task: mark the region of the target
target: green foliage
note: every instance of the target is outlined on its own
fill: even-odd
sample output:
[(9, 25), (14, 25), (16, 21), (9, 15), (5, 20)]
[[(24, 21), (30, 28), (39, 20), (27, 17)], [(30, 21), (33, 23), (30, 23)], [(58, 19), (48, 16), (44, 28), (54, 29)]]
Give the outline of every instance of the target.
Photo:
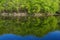
[(59, 1), (59, 10), (57, 11), (59, 15), (60, 13), (60, 0)]
[[(4, 19), (0, 19), (0, 34), (7, 33), (12, 33), (21, 35), (34, 34), (32, 35), (42, 36), (44, 34), (49, 33), (47, 32), (56, 30), (57, 26), (58, 22), (57, 24), (57, 20), (54, 16), (50, 16), (46, 17), (48, 16), (44, 17), (35, 17), (32, 16), (28, 17), (21, 17), (20, 19), (16, 18), (15, 20), (14, 18), (10, 19), (12, 18), (8, 19), (10, 18)], [(10, 1), (6, 0), (0, 0), (0, 12), (18, 12), (23, 11), (24, 12), (25, 11), (30, 14), (42, 12), (47, 13), (51, 13), (54, 14), (57, 10), (58, 12), (59, 6), (59, 0), (8, 0)]]
[(49, 17), (40, 17), (42, 18), (34, 17), (23, 17), (19, 19), (0, 19), (0, 34), (7, 33), (12, 33), (20, 35), (25, 35), (32, 34), (37, 36), (41, 36), (49, 32), (49, 31), (53, 31), (57, 29), (57, 19), (53, 16)]
[(49, 13), (54, 13), (58, 10), (59, 4), (59, 0), (8, 0), (10, 1), (6, 0), (0, 0), (0, 11), (4, 11), (11, 12), (15, 11), (16, 12), (20, 12), (20, 10), (25, 11), (27, 11), (29, 13), (35, 13), (42, 12), (47, 13), (51, 12)]

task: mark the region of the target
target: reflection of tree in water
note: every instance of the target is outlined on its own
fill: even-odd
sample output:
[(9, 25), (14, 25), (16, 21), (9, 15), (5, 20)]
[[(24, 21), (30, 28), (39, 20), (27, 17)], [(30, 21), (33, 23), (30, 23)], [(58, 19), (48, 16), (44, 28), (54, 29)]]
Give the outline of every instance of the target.
[[(26, 30), (27, 33), (31, 34), (35, 35), (34, 34), (38, 36), (42, 36), (44, 34), (48, 33), (50, 31), (55, 31), (53, 30), (57, 29), (57, 20), (54, 16), (51, 16), (47, 17), (40, 17), (42, 18), (35, 17), (31, 18), (33, 17), (28, 17), (26, 22), (24, 26), (22, 27), (26, 26), (25, 27), (24, 29)], [(25, 29), (25, 28), (26, 28), (27, 29)]]
[[(29, 30), (30, 29), (31, 34), (34, 34), (38, 36), (41, 36), (49, 32), (49, 31), (53, 31), (57, 29), (57, 18), (56, 20), (55, 16), (51, 16), (47, 17), (35, 18), (36, 19), (38, 20), (33, 20), (34, 18), (31, 18), (32, 21), (29, 22), (31, 22), (30, 26)], [(34, 21), (35, 21), (35, 22), (34, 23)]]
[(57, 29), (57, 18), (56, 20), (55, 16), (51, 16), (47, 17), (44, 17), (42, 21), (41, 26), (42, 27), (41, 30), (41, 35), (45, 34), (51, 31), (53, 31)]
[(38, 17), (40, 18), (36, 17), (23, 17), (19, 19), (14, 19), (10, 20), (12, 19), (7, 20), (9, 19), (3, 20), (5, 19), (0, 19), (0, 34), (7, 33), (12, 33), (22, 35), (26, 35), (31, 34), (39, 36), (41, 36), (49, 32), (50, 31), (55, 31), (53, 30), (57, 29), (57, 18), (56, 20), (55, 16), (50, 16), (46, 17)]
[(58, 19), (58, 28), (60, 31), (60, 16), (55, 17)]

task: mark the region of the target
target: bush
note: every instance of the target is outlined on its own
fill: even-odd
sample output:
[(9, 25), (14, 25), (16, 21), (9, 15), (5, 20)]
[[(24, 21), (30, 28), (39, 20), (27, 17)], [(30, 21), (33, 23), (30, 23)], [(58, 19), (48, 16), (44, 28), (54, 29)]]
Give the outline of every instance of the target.
[[(22, 35), (31, 34), (35, 35), (34, 34), (38, 36), (40, 36), (44, 34), (50, 32), (48, 31), (52, 31), (56, 29), (57, 27), (57, 20), (54, 16), (50, 16), (46, 17), (48, 16), (44, 17), (35, 17), (31, 16), (33, 17), (21, 17), (20, 19), (16, 18), (18, 19), (14, 19), (12, 16), (12, 19), (8, 17), (9, 18), (4, 19), (0, 19), (0, 34), (7, 33), (12, 33)], [(0, 0), (0, 12), (18, 12), (22, 11), (25, 12), (25, 11), (30, 14), (42, 12), (45, 13), (51, 13), (54, 14), (57, 10), (58, 12), (59, 7), (58, 9), (59, 5), (59, 0), (31, 0), (33, 1), (29, 0), (8, 0), (10, 1), (6, 0)]]
[(51, 12), (49, 13), (54, 13), (58, 10), (59, 4), (59, 0), (31, 0), (33, 1), (29, 0), (8, 0), (10, 1), (6, 0), (0, 0), (0, 12), (6, 10), (4, 11), (12, 12), (10, 11), (14, 12), (13, 11), (19, 12), (20, 10), (25, 11), (25, 10), (29, 13), (36, 13), (41, 12), (47, 13)]

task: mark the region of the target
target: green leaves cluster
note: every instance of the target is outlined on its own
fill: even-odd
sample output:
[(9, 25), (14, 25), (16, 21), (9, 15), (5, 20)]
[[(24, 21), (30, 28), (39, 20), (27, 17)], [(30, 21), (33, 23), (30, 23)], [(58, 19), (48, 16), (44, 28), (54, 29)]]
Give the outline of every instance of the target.
[[(16, 19), (11, 18), (13, 19), (10, 18), (9, 21), (7, 17), (7, 19), (0, 19), (0, 34), (7, 33), (22, 34), (20, 35), (30, 34), (34, 34), (38, 36), (40, 36), (50, 31), (52, 31), (56, 29), (57, 27), (57, 20), (54, 16), (44, 17), (35, 17), (31, 16), (33, 17), (21, 17), (19, 20), (18, 18)], [(10, 1), (6, 0), (0, 0), (0, 12), (20, 12), (21, 11), (29, 13), (30, 14), (43, 12), (41, 13), (51, 13), (54, 14), (57, 10), (58, 12), (59, 6), (59, 0), (8, 0)]]
[(0, 19), (0, 34), (7, 33), (12, 33), (20, 35), (26, 35), (31, 34), (39, 36), (41, 36), (49, 32), (50, 31), (55, 31), (53, 30), (57, 29), (57, 19), (53, 16), (49, 17), (43, 17), (39, 18), (35, 17), (22, 17), (22, 18), (18, 20), (19, 19), (8, 19), (10, 20), (6, 19)]
[(15, 12), (13, 11), (18, 12), (20, 12), (20, 10), (25, 11), (29, 13), (35, 13), (42, 12), (47, 13), (51, 12), (49, 13), (54, 13), (58, 10), (59, 4), (59, 0), (8, 0), (10, 1), (6, 0), (0, 0), (0, 11), (5, 11), (9, 12), (7, 11), (11, 12)]

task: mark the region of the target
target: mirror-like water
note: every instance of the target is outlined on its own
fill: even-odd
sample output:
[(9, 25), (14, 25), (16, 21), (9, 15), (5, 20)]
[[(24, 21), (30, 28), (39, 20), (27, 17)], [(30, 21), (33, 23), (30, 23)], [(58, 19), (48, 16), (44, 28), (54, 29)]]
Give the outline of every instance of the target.
[(46, 35), (45, 36), (41, 38), (34, 36), (30, 35), (24, 36), (19, 36), (12, 34), (5, 34), (0, 36), (0, 40), (60, 40), (60, 31), (54, 31), (56, 32), (51, 32)]
[[(60, 28), (59, 29), (60, 24), (60, 20), (59, 17), (51, 16), (45, 16), (47, 17), (43, 16), (45, 17), (21, 17), (21, 19), (15, 18), (11, 18), (7, 17), (9, 18), (4, 18), (4, 17), (0, 19), (0, 34), (8, 33), (12, 33), (20, 35), (28, 35), (29, 34), (39, 36), (43, 36), (49, 32), (56, 31), (54, 30), (59, 30)], [(3, 30), (3, 31), (2, 32), (2, 30)]]

